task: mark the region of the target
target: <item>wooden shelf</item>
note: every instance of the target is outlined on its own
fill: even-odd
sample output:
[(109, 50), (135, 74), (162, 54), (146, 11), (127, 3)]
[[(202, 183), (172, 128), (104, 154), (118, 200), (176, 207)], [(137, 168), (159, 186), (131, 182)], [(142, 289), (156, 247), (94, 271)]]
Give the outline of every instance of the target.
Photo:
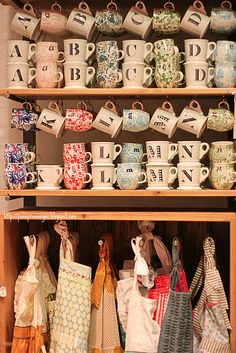
[(207, 96), (209, 95), (214, 96), (219, 96), (223, 95), (226, 96), (234, 94), (236, 92), (236, 88), (213, 88), (201, 89), (179, 88), (168, 89), (152, 88), (143, 88), (139, 89), (125, 88), (103, 89), (104, 88), (67, 89), (69, 88), (55, 89), (40, 89), (36, 88), (32, 89), (22, 89), (0, 89), (0, 95), (9, 98), (12, 96), (25, 97), (37, 97), (37, 99), (44, 99), (48, 97), (61, 97), (68, 98), (77, 96), (79, 97), (83, 96), (90, 97), (94, 96), (107, 98), (110, 96), (118, 96), (122, 97), (133, 96), (147, 96), (145, 97), (162, 96), (170, 95), (177, 96), (196, 96), (194, 95)]
[(34, 196), (39, 197), (46, 196), (55, 197), (53, 196), (74, 197), (138, 197), (236, 197), (236, 190), (218, 190), (210, 189), (188, 190), (179, 190), (175, 189), (171, 190), (117, 190), (119, 189), (111, 190), (93, 190), (89, 189), (79, 190), (69, 190), (65, 189), (55, 190), (35, 190), (37, 189), (16, 190), (0, 189), (0, 196), (11, 197), (27, 197)]

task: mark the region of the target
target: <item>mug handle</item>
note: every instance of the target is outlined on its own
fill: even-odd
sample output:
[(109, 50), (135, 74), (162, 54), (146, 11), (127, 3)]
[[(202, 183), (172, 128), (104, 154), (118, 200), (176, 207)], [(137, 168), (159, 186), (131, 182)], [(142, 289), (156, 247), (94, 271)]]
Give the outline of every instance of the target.
[(117, 181), (117, 168), (118, 167), (114, 168), (113, 180), (113, 184), (115, 184)]
[(205, 181), (209, 174), (209, 168), (205, 167), (201, 167), (200, 172), (201, 173), (200, 180), (200, 184)]
[(175, 115), (175, 114), (172, 104), (168, 101), (164, 101), (161, 107), (163, 109)]
[(218, 108), (230, 110), (230, 108), (228, 102), (224, 100), (223, 100), (218, 104)]
[(232, 172), (232, 176), (233, 176), (232, 180), (229, 181), (234, 182), (236, 182), (236, 172), (234, 172), (236, 171)]
[(58, 171), (59, 183), (61, 183), (63, 179), (63, 168), (62, 167), (58, 167), (57, 170)]
[(200, 154), (199, 159), (202, 159), (204, 155), (208, 152), (210, 147), (208, 143), (204, 142), (203, 141), (200, 145)]
[(177, 156), (178, 150), (178, 144), (176, 143), (170, 143), (169, 146), (168, 159), (169, 161), (173, 159), (176, 154)]
[(148, 16), (148, 14), (145, 4), (141, 1), (137, 1), (135, 5), (135, 7), (138, 11), (143, 13), (144, 15)]
[(113, 161), (119, 156), (122, 150), (122, 146), (119, 144), (115, 144), (114, 147), (114, 151), (113, 155), (114, 153)]
[(225, 8), (232, 9), (232, 5), (230, 1), (226, 0), (221, 3), (221, 8)]
[(85, 180), (84, 179), (84, 184), (90, 183), (92, 180), (92, 175), (89, 173), (85, 173), (85, 177), (89, 179)]
[(58, 2), (56, 0), (54, 4), (52, 4), (51, 9), (54, 10), (59, 10), (60, 13), (62, 10), (62, 6), (61, 8), (60, 4), (56, 3)]
[(58, 74), (58, 79), (55, 81), (54, 82), (58, 83), (62, 81), (63, 79), (63, 73), (61, 72), (56, 73)]
[(37, 44), (33, 43), (32, 42), (29, 46), (29, 51), (28, 60), (29, 60), (35, 55), (37, 47)]
[(27, 2), (23, 7), (23, 10), (28, 13), (34, 17), (37, 17), (35, 11), (35, 10), (31, 4)]
[(118, 83), (122, 81), (123, 77), (122, 72), (119, 70), (117, 73), (117, 78), (116, 82)]
[(36, 69), (34, 68), (30, 68), (29, 71), (28, 84), (32, 84), (31, 83), (35, 78), (36, 73)]
[(206, 11), (201, 1), (197, 0), (195, 2), (194, 0), (193, 6), (197, 11), (206, 15)]
[(164, 4), (164, 9), (167, 10), (175, 10), (175, 7), (173, 3), (169, 1)]
[(151, 54), (153, 50), (153, 43), (149, 42), (148, 42), (146, 43), (145, 44), (144, 59), (145, 60), (149, 54)]
[(94, 77), (96, 72), (94, 67), (88, 66), (90, 67), (87, 67), (86, 83), (86, 85), (90, 84), (88, 83), (92, 81)]
[(82, 0), (78, 6), (78, 9), (82, 11), (82, 12), (87, 14), (91, 16), (92, 16), (92, 13), (87, 3), (83, 1)]
[(57, 103), (52, 101), (51, 101), (48, 106), (48, 110), (49, 109), (55, 112), (61, 116), (62, 115), (59, 108)]
[(150, 67), (148, 66), (144, 68), (144, 75), (143, 84), (146, 84), (148, 80), (153, 74), (153, 69)]
[(139, 109), (143, 111), (144, 109), (144, 107), (142, 103), (138, 101), (136, 101), (132, 103), (132, 109)]
[(88, 107), (86, 103), (83, 101), (79, 102), (78, 102), (76, 106), (77, 110), (78, 109), (86, 110), (87, 112)]
[(85, 60), (87, 61), (89, 57), (93, 54), (96, 48), (94, 43), (87, 43), (86, 51), (86, 55)]
[(118, 49), (118, 57), (117, 61), (122, 61), (120, 60), (124, 59), (125, 53), (124, 51), (120, 49), (119, 51)]
[(140, 172), (139, 174), (139, 178), (141, 176), (143, 176), (143, 180), (139, 181), (138, 180), (138, 184), (142, 184), (146, 182), (147, 182), (147, 176), (146, 172)]
[(26, 175), (27, 179), (30, 175), (31, 179), (26, 181), (26, 184), (33, 183), (37, 181), (37, 173), (35, 172), (27, 172)]
[[(58, 54), (58, 63), (61, 63), (65, 61), (64, 54), (64, 52), (60, 51)], [(59, 58), (60, 56), (61, 54), (61, 59)]]
[(107, 101), (105, 104), (105, 108), (115, 113), (116, 114), (118, 114), (114, 103), (110, 101)]
[(86, 159), (87, 158), (89, 158), (85, 160), (85, 163), (88, 163), (92, 161), (92, 154), (89, 152), (85, 152)]
[(175, 76), (177, 76), (174, 82), (177, 83), (181, 83), (179, 82), (183, 81), (184, 77), (184, 75), (182, 71), (177, 71), (176, 73), (177, 75)]
[(207, 55), (207, 59), (209, 59), (214, 56), (214, 53), (216, 49), (216, 43), (212, 41), (213, 42), (209, 42), (208, 44)]
[(108, 3), (107, 8), (107, 10), (116, 11), (118, 10), (117, 4), (112, 0)]
[(208, 68), (207, 81), (207, 85), (210, 84), (213, 79), (214, 79), (215, 69), (214, 67), (210, 67)]
[[(142, 162), (140, 163), (144, 164), (148, 163), (147, 153), (143, 153)], [(146, 160), (143, 159), (147, 158), (146, 159)]]
[(189, 108), (196, 111), (200, 113), (202, 113), (202, 110), (199, 103), (194, 99), (190, 102), (189, 107)]
[(180, 64), (184, 62), (185, 60), (185, 52), (179, 52), (179, 62)]
[(172, 184), (177, 177), (178, 173), (178, 171), (177, 167), (173, 166), (169, 168), (168, 184)]
[(23, 108), (27, 110), (32, 111), (33, 107), (34, 106), (30, 103), (26, 101), (27, 102), (23, 102), (22, 107), (23, 105)]
[(27, 153), (26, 151), (26, 156), (29, 156), (29, 160), (28, 158), (25, 163), (29, 163), (33, 161), (34, 161), (36, 156), (34, 152), (32, 152), (28, 151)]

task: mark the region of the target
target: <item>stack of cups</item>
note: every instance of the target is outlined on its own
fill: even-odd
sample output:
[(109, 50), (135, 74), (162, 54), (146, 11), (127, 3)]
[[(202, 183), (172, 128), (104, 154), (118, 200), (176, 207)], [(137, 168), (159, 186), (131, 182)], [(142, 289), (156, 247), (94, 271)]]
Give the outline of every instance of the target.
[(227, 190), (231, 189), (236, 181), (235, 163), (235, 159), (236, 155), (234, 147), (234, 142), (230, 141), (216, 141), (218, 142), (213, 142), (209, 152), (210, 166), (210, 172), (209, 179), (212, 186), (216, 189), (222, 189)]
[(216, 44), (205, 39), (186, 39), (185, 42), (185, 57), (186, 61), (184, 65), (185, 67), (185, 73), (186, 87), (197, 88), (206, 88), (210, 84), (214, 77), (214, 68), (209, 66), (208, 60), (212, 59), (213, 52), (214, 53), (216, 48)]
[(27, 165), (35, 160), (35, 153), (29, 151), (29, 145), (26, 143), (10, 143), (5, 145), (5, 171), (4, 176), (6, 185), (8, 189), (26, 189), (28, 184), (35, 183), (37, 179), (35, 172), (29, 172), (27, 169)]
[(156, 64), (154, 78), (155, 78), (156, 86), (160, 88), (172, 88), (179, 87), (184, 78), (184, 76), (180, 69), (181, 58), (181, 54), (177, 46), (175, 46), (173, 39), (162, 39), (154, 42), (154, 57)]
[(150, 42), (146, 42), (143, 40), (124, 40), (123, 43), (124, 59), (124, 63), (122, 64), (123, 82), (124, 87), (135, 88), (140, 88), (144, 86), (148, 86), (152, 83), (152, 79), (153, 71), (151, 67), (146, 64), (152, 60), (153, 56), (153, 44)]
[(85, 147), (85, 143), (70, 143), (68, 144), (64, 144), (63, 156), (64, 162), (64, 183), (67, 189), (78, 190), (84, 188), (87, 183), (91, 182), (92, 176), (88, 171), (88, 167), (87, 163), (91, 161), (91, 153), (86, 151)]
[(96, 57), (98, 66), (97, 69), (97, 82), (100, 87), (105, 88), (113, 88), (118, 86), (122, 80), (122, 73), (119, 69), (119, 61), (124, 58), (124, 52), (118, 49), (117, 41), (112, 40), (110, 41), (105, 41), (96, 43)]
[(227, 41), (221, 40), (223, 41), (217, 41), (216, 45), (215, 58), (215, 74), (214, 79), (216, 87), (221, 88), (230, 88), (236, 86), (236, 42), (232, 41)]
[(59, 66), (59, 62), (60, 63), (64, 61), (64, 53), (58, 51), (58, 42), (37, 42), (36, 47), (36, 82), (38, 88), (54, 88), (58, 87), (60, 83), (62, 83), (63, 79), (63, 75), (62, 70)]
[(113, 162), (118, 156), (121, 152), (122, 146), (118, 144), (114, 144), (113, 142), (92, 142), (91, 145), (92, 157), (93, 163), (91, 166), (93, 185), (92, 189), (106, 189), (104, 190), (114, 189), (113, 185), (116, 181), (116, 174), (117, 170), (114, 165)]
[(88, 66), (87, 61), (94, 52), (95, 50), (95, 46), (93, 43), (89, 43), (84, 39), (65, 39), (64, 42), (64, 53), (65, 61), (64, 65), (65, 85), (66, 88), (84, 88), (90, 83), (91, 83), (95, 75), (95, 68)]
[(148, 163), (146, 164), (148, 188), (146, 189), (169, 189), (174, 181), (177, 177), (177, 168), (170, 163), (170, 162), (178, 152), (178, 145), (174, 143), (171, 143), (167, 141), (146, 141), (146, 147)]
[(143, 145), (136, 143), (124, 143), (122, 146), (121, 156), (120, 154), (121, 163), (117, 167), (117, 182), (120, 189), (131, 190), (138, 189), (141, 184), (146, 183), (147, 179), (146, 173), (143, 169), (143, 160), (145, 155), (143, 152)]

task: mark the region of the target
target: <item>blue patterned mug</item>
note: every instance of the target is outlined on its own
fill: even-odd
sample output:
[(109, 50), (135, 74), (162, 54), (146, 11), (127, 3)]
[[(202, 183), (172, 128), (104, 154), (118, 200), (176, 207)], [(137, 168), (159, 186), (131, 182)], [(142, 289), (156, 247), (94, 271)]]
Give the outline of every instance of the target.
[[(7, 165), (6, 163), (4, 175), (5, 183), (8, 189), (24, 189), (27, 187), (27, 183), (28, 184), (36, 182), (37, 178), (36, 173), (32, 172), (27, 172), (27, 169), (24, 163), (9, 163)], [(31, 178), (28, 180), (29, 176)]]
[(123, 112), (123, 130), (134, 132), (139, 132), (148, 129), (150, 118), (150, 114), (142, 110), (144, 109), (142, 102), (134, 102), (132, 105), (132, 109), (124, 109)]
[(116, 4), (113, 0), (107, 5), (107, 8), (102, 10), (98, 10), (96, 13), (95, 18), (95, 25), (98, 31), (102, 32), (104, 34), (115, 35), (119, 35), (123, 33), (123, 17), (121, 13), (120, 13)]
[(236, 28), (236, 12), (232, 10), (232, 6), (231, 2), (226, 0), (221, 3), (221, 7), (217, 7), (217, 8), (213, 7), (211, 11), (211, 16), (210, 29), (214, 32), (224, 34), (229, 34), (235, 30)]
[(8, 163), (29, 163), (35, 160), (35, 153), (28, 150), (28, 144), (16, 143), (8, 143), (10, 144), (5, 144), (5, 162)]
[(117, 182), (120, 189), (129, 190), (134, 190), (139, 188), (139, 185), (144, 183), (147, 181), (147, 177), (146, 173), (142, 171), (142, 164), (140, 163), (122, 163), (117, 165)]
[(215, 84), (217, 88), (231, 88), (236, 86), (236, 63), (228, 62), (217, 62), (215, 65), (215, 71), (214, 78)]
[(39, 112), (34, 109), (30, 103), (23, 103), (23, 104), (22, 108), (14, 108), (12, 109), (11, 120), (11, 128), (16, 128), (20, 130), (31, 131), (37, 130), (36, 129), (36, 125), (38, 120), (39, 114)]
[(122, 146), (122, 150), (120, 155), (121, 161), (121, 163), (143, 163), (143, 159), (144, 155), (143, 150), (143, 145), (138, 143), (123, 143)]

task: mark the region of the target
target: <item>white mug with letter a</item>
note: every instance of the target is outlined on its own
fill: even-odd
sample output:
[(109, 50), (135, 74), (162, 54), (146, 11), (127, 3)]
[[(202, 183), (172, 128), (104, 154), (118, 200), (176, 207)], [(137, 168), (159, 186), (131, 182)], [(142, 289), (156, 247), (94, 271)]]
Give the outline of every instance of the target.
[(146, 141), (146, 147), (148, 163), (164, 163), (162, 162), (168, 163), (168, 161), (171, 161), (178, 152), (178, 144), (174, 143), (170, 143), (169, 141)]
[(18, 63), (12, 62), (6, 64), (7, 68), (7, 86), (10, 88), (27, 88), (30, 83), (34, 80), (36, 72), (36, 68), (29, 68), (29, 64), (28, 63), (20, 62)]
[(141, 39), (146, 39), (150, 33), (152, 28), (152, 18), (148, 16), (148, 14), (145, 6), (143, 2), (141, 1), (137, 1), (137, 3), (131, 8), (123, 22), (123, 27), (128, 31), (139, 35), (143, 38)]
[(112, 164), (114, 160), (118, 157), (122, 150), (122, 146), (119, 144), (114, 144), (114, 142), (91, 142), (92, 159), (94, 164)]
[(118, 115), (115, 106), (111, 101), (107, 101), (104, 106), (99, 111), (95, 119), (92, 124), (92, 126), (96, 129), (104, 132), (110, 135), (111, 135), (112, 138), (116, 138), (120, 132), (122, 128), (123, 119)]
[(191, 133), (196, 135), (198, 139), (206, 128), (207, 120), (207, 118), (203, 113), (199, 104), (196, 100), (192, 100), (189, 105), (184, 108), (180, 116), (179, 117), (178, 124), (178, 128), (180, 128)]
[(186, 62), (193, 61), (199, 62), (206, 61), (211, 58), (214, 53), (216, 49), (216, 43), (214, 42), (209, 42), (208, 40), (204, 39), (187, 39), (184, 41), (185, 49), (185, 58)]
[(166, 101), (164, 102), (163, 102), (162, 106), (157, 108), (152, 117), (149, 126), (151, 128), (166, 135), (170, 138), (172, 137), (175, 132), (177, 128), (178, 123), (178, 119), (175, 115), (173, 108), (170, 102)]
[(202, 167), (201, 163), (199, 162), (192, 162), (182, 163), (182, 162), (177, 164), (178, 174), (178, 179), (179, 185), (178, 189), (201, 189), (201, 188), (200, 184), (205, 181), (209, 174), (209, 168), (207, 167)]
[(8, 40), (7, 43), (8, 44), (7, 49), (7, 61), (8, 63), (12, 62), (17, 63), (23, 62), (24, 63), (28, 63), (28, 62), (35, 54), (36, 49), (36, 45), (34, 43), (30, 44), (29, 41), (25, 40)]
[(196, 0), (188, 9), (185, 14), (181, 22), (180, 27), (182, 30), (193, 35), (195, 35), (201, 38), (204, 36), (209, 26), (210, 22), (210, 17), (207, 16), (203, 5), (201, 1)]
[(107, 164), (97, 163), (91, 165), (92, 175), (92, 181), (93, 185), (92, 189), (114, 189), (113, 185), (116, 181), (116, 173), (117, 169), (114, 166), (114, 164)]
[(147, 179), (148, 185), (147, 189), (168, 189), (170, 188), (170, 184), (172, 184), (177, 177), (177, 168), (173, 166), (174, 165), (167, 163), (164, 162), (160, 163), (150, 163), (146, 164), (147, 175)]
[(92, 13), (89, 7), (86, 2), (82, 1), (81, 1), (77, 8), (74, 8), (71, 12), (68, 19), (66, 24), (66, 28), (67, 30), (89, 40), (90, 40), (93, 34), (95, 27), (95, 19), (92, 15)]
[(30, 39), (34, 39), (35, 41), (39, 37), (40, 31), (39, 27), (40, 21), (40, 19), (36, 17), (36, 15), (34, 9), (31, 4), (30, 5), (28, 1), (23, 7), (23, 11), (16, 12), (13, 18), (11, 23), (10, 28), (21, 35)]
[(214, 67), (209, 67), (208, 63), (205, 61), (189, 61), (185, 63), (184, 64), (185, 68), (185, 72), (186, 88), (206, 88), (210, 84), (214, 77), (215, 71)]
[(48, 108), (44, 108), (40, 115), (36, 125), (37, 128), (45, 131), (56, 136), (56, 138), (60, 137), (62, 135), (64, 128), (65, 122), (65, 118), (62, 116), (58, 106), (55, 102), (50, 102), (48, 106)]
[(38, 177), (38, 181), (36, 189), (61, 189), (60, 184), (63, 179), (63, 169), (61, 166), (57, 165), (37, 165), (36, 168)]
[(64, 40), (64, 51), (65, 61), (67, 61), (71, 62), (76, 61), (78, 64), (78, 61), (83, 61), (83, 62), (87, 61), (90, 56), (92, 55), (95, 50), (95, 44), (93, 43), (88, 43), (86, 39), (75, 39), (71, 38), (73, 39), (68, 39)]
[(127, 61), (129, 62), (124, 62), (122, 65), (123, 81), (123, 85), (124, 87), (135, 88), (142, 88), (148, 81), (151, 77), (153, 73), (153, 72), (152, 68), (148, 66), (143, 62)]
[(46, 63), (41, 63), (37, 64), (36, 73), (36, 79), (37, 87), (40, 88), (56, 88), (61, 81), (62, 83), (63, 77), (63, 73), (59, 71), (57, 64), (58, 63), (50, 62), (44, 62)]
[(133, 61), (141, 62), (145, 61), (149, 62), (148, 58), (149, 58), (153, 50), (153, 43), (149, 42), (145, 42), (144, 40), (125, 40), (121, 43), (123, 43), (124, 59), (125, 62), (129, 61)]
[(199, 141), (178, 141), (178, 151), (179, 161), (182, 162), (199, 162), (206, 154), (209, 150), (210, 147), (208, 143)]
[(82, 88), (86, 88), (86, 84), (87, 86), (93, 79), (95, 75), (95, 68), (93, 67), (89, 67), (87, 63), (85, 62), (65, 62), (64, 65), (65, 84), (65, 88), (76, 88), (74, 87)]

